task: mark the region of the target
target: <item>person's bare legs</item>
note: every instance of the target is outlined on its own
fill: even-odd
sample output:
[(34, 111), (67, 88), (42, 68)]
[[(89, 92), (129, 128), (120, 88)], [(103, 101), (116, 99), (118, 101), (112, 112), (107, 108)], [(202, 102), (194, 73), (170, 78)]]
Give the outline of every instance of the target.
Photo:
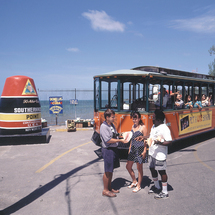
[(162, 170), (158, 171), (161, 177), (162, 183), (162, 192), (166, 194), (168, 194), (167, 185), (168, 187), (167, 181), (168, 177), (165, 170)]
[(134, 171), (133, 171), (132, 167), (134, 162), (132, 161), (127, 161), (126, 168), (128, 171), (132, 179), (132, 183), (134, 184), (137, 183), (137, 182)]
[(108, 190), (114, 193), (119, 193), (119, 190), (112, 189), (111, 183), (112, 181), (113, 173), (111, 173), (110, 177), (109, 175), (110, 178), (108, 180)]
[(138, 177), (138, 181), (137, 188), (141, 188), (142, 178), (143, 180), (143, 164), (141, 164), (137, 163)]
[(103, 178), (104, 190), (102, 191), (106, 192), (110, 191), (109, 190), (110, 185), (111, 187), (111, 181), (113, 173), (111, 172), (105, 172), (103, 176)]
[(112, 191), (111, 186), (111, 182), (113, 174), (112, 172), (105, 172), (103, 176), (103, 179), (104, 189), (102, 193), (102, 195), (110, 197), (116, 197), (116, 196), (113, 192), (109, 190), (109, 187)]

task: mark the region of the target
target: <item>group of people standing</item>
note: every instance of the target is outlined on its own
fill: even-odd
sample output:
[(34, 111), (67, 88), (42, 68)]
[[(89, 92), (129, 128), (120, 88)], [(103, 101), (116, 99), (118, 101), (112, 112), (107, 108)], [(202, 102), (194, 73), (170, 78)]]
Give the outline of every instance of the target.
[[(147, 150), (148, 148), (148, 162), (154, 184), (147, 193), (150, 194), (155, 194), (155, 199), (165, 199), (169, 197), (167, 187), (167, 178), (166, 167), (167, 147), (172, 141), (170, 130), (164, 122), (165, 116), (162, 110), (156, 109), (153, 115), (153, 125), (150, 132), (150, 135), (147, 136), (147, 129), (141, 120), (141, 116), (139, 112), (132, 112), (131, 115), (133, 121), (133, 125), (131, 129), (132, 134), (132, 138), (131, 138), (126, 167), (131, 177), (132, 181), (128, 188), (131, 188), (133, 193), (138, 193), (141, 189), (141, 185), (143, 177), (143, 165), (146, 161)], [(116, 133), (116, 129), (113, 123), (115, 118), (115, 113), (112, 109), (107, 109), (104, 113), (105, 120), (102, 124), (100, 128), (100, 135), (102, 142), (102, 153), (104, 161), (104, 171), (103, 180), (104, 188), (102, 194), (103, 196), (112, 197), (116, 197), (116, 193), (119, 193), (119, 190), (116, 190), (111, 187), (111, 183), (114, 169), (120, 166), (118, 152), (117, 147), (120, 141), (122, 143), (127, 143), (125, 139), (120, 139), (114, 135)], [(134, 171), (132, 168), (134, 163), (136, 163), (138, 172), (138, 180), (136, 179)], [(158, 172), (161, 176), (162, 188), (160, 185), (158, 178)]]

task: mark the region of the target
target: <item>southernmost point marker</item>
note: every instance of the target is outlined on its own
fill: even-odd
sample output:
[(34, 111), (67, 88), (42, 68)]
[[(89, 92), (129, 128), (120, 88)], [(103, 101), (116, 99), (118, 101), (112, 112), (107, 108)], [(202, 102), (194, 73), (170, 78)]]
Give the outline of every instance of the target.
[(47, 142), (47, 138), (49, 137), (49, 129), (42, 129), (41, 118), (41, 108), (38, 96), (35, 85), (33, 79), (26, 76), (13, 76), (7, 78), (4, 87), (1, 97), (0, 104), (0, 143), (24, 143)]

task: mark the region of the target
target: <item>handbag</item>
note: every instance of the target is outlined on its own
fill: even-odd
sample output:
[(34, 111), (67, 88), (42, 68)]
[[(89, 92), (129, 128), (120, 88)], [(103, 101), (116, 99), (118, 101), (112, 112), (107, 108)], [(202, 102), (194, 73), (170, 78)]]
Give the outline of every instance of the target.
[(94, 132), (91, 139), (92, 141), (93, 143), (94, 141), (94, 144), (101, 147), (102, 145), (101, 146), (102, 141), (100, 137), (100, 134), (95, 131)]

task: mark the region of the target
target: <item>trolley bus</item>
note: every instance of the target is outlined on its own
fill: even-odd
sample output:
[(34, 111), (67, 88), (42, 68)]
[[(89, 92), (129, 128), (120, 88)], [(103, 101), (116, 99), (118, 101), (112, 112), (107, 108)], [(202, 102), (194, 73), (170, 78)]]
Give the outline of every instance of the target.
[[(194, 73), (170, 69), (151, 66), (142, 66), (127, 70), (119, 70), (99, 75), (94, 76), (94, 111), (95, 131), (99, 132), (100, 126), (104, 120), (104, 111), (108, 108), (115, 110), (115, 120), (114, 124), (118, 132), (123, 132), (130, 131), (133, 123), (130, 114), (133, 111), (140, 111), (142, 122), (146, 125), (148, 134), (149, 135), (153, 123), (152, 118), (153, 113), (156, 108), (162, 108), (166, 118), (165, 122), (170, 129), (173, 140), (177, 140), (203, 132), (215, 129), (215, 108), (213, 98), (211, 98), (210, 105), (200, 108), (202, 109), (196, 108), (188, 109), (184, 107), (180, 108), (175, 107), (174, 96), (170, 96), (176, 92), (178, 92), (181, 96), (182, 100), (185, 101), (186, 96), (190, 95), (193, 101), (195, 95), (197, 95), (201, 98), (203, 94), (208, 95), (214, 95), (215, 87), (215, 77), (203, 74)], [(164, 106), (165, 97), (164, 96), (165, 93), (169, 94), (168, 100)]]

